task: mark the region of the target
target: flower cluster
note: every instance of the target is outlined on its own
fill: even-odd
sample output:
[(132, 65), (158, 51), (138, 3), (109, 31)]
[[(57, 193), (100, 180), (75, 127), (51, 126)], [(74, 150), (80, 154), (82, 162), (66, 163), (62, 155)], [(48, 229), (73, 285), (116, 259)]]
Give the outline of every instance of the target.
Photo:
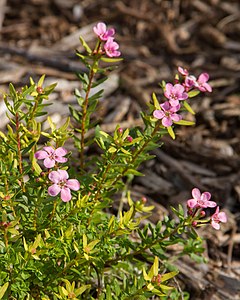
[[(210, 201), (211, 195), (209, 192), (203, 192), (202, 194), (198, 188), (194, 188), (192, 191), (192, 198), (187, 201), (188, 211), (188, 213), (193, 219), (192, 223), (194, 227), (203, 223), (210, 222), (213, 228), (217, 230), (221, 229), (220, 228), (220, 223), (226, 223), (227, 221), (227, 217), (225, 213), (226, 212), (219, 212), (219, 207), (216, 202), (212, 201)], [(206, 213), (203, 209), (209, 208), (207, 207), (212, 208), (216, 207), (216, 209), (215, 213), (211, 216), (209, 220), (199, 220), (198, 218), (204, 217)]]
[(118, 51), (119, 47), (118, 43), (114, 41), (114, 38), (115, 30), (112, 28), (107, 29), (107, 27), (105, 23), (101, 22), (99, 22), (93, 29), (94, 32), (98, 37), (100, 41), (105, 43), (104, 46), (104, 50), (107, 56), (112, 57), (117, 57), (121, 55), (121, 53), (122, 52)]
[(206, 73), (202, 73), (197, 79), (193, 75), (189, 75), (189, 72), (181, 67), (178, 67), (178, 72), (184, 77), (181, 83), (178, 79), (176, 84), (167, 83), (164, 88), (164, 96), (168, 99), (164, 103), (160, 105), (160, 109), (154, 110), (153, 115), (156, 119), (162, 120), (162, 125), (165, 127), (173, 126), (171, 125), (175, 122), (179, 122), (182, 118), (181, 114), (176, 113), (181, 109), (181, 101), (186, 101), (189, 97), (188, 92), (194, 89), (203, 92), (211, 92), (212, 90), (211, 86), (207, 82), (209, 79), (209, 75)]
[[(57, 170), (50, 171), (48, 175), (49, 180), (53, 183), (48, 189), (48, 194), (51, 196), (56, 196), (60, 193), (61, 200), (65, 202), (70, 201), (72, 197), (71, 194), (71, 190), (76, 191), (80, 189), (80, 184), (77, 179), (68, 179), (69, 175), (66, 170), (60, 170), (57, 166)], [(65, 163), (68, 159), (64, 156), (69, 152), (65, 148), (61, 147), (55, 149), (51, 146), (43, 147), (43, 150), (40, 150), (35, 153), (35, 158), (41, 160), (43, 159), (43, 163), (45, 167), (49, 169), (55, 167), (59, 163)]]

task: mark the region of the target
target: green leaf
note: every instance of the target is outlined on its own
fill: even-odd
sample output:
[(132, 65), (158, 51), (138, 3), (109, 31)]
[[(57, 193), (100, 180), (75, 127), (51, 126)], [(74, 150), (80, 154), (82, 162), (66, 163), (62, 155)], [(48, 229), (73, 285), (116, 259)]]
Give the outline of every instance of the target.
[(29, 152), (29, 151), (36, 143), (36, 141), (35, 141), (31, 143), (30, 144), (30, 145), (23, 149), (22, 154), (23, 155)]
[(155, 256), (153, 265), (152, 265), (150, 270), (148, 274), (148, 275), (151, 279), (151, 281), (153, 277), (158, 275), (158, 271), (159, 265), (158, 257), (156, 256)]
[(91, 286), (89, 283), (88, 285), (84, 285), (74, 291), (75, 295), (78, 296), (85, 292), (87, 289), (91, 288)]
[[(22, 92), (22, 97), (26, 97), (26, 96), (31, 94), (35, 89), (35, 85), (31, 85), (30, 87), (24, 90), (24, 92)], [(24, 102), (26, 102), (25, 100)]]
[(180, 125), (189, 126), (195, 125), (195, 122), (191, 121), (183, 120), (181, 120), (177, 122), (174, 121), (174, 124)]
[(154, 106), (157, 110), (161, 110), (161, 108), (158, 100), (155, 93), (153, 93), (152, 96), (153, 101), (154, 105)]
[(179, 272), (177, 271), (172, 271), (174, 272), (170, 272), (162, 275), (161, 278), (161, 282), (167, 281), (168, 280), (176, 276)]
[(42, 171), (41, 167), (39, 166), (35, 158), (33, 158), (32, 163), (32, 165), (37, 175), (39, 176)]
[(113, 153), (117, 151), (118, 150), (114, 147), (110, 147), (108, 150), (109, 153)]
[(168, 129), (167, 130), (169, 134), (172, 138), (173, 139), (175, 139), (175, 134), (171, 126), (170, 126), (166, 128)]
[(81, 43), (85, 49), (88, 53), (89, 54), (93, 53), (92, 52), (92, 50), (91, 49), (83, 38), (83, 37), (80, 36), (79, 38)]
[(41, 76), (37, 84), (38, 87), (42, 87), (45, 77), (45, 74)]
[(101, 57), (101, 59), (102, 61), (112, 63), (119, 62), (123, 60), (123, 58), (113, 58)]
[(140, 176), (144, 176), (144, 174), (134, 169), (128, 169), (128, 171), (124, 174), (127, 175), (131, 175)]
[(198, 95), (200, 92), (199, 90), (193, 90), (189, 92), (188, 93), (188, 97), (191, 98), (192, 98)]
[(4, 295), (8, 288), (9, 284), (9, 282), (7, 282), (2, 286), (0, 288), (0, 299), (2, 299)]
[(191, 107), (186, 100), (185, 102), (184, 100), (183, 104), (184, 106), (187, 110), (188, 111), (192, 114), (195, 115), (195, 113)]
[(104, 77), (98, 80), (92, 84), (92, 88), (94, 88), (106, 81), (108, 78), (109, 77)]

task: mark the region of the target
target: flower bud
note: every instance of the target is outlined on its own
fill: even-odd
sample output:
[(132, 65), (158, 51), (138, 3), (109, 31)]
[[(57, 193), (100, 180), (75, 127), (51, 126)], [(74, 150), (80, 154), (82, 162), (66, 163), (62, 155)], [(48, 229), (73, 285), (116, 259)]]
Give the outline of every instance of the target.
[(196, 222), (198, 221), (193, 221), (192, 224), (193, 227), (196, 227), (198, 223)]
[(130, 143), (134, 140), (133, 139), (131, 136), (127, 136), (128, 143), (129, 141)]
[(147, 198), (146, 197), (143, 197), (142, 196), (141, 201), (144, 205), (147, 201)]
[(119, 127), (121, 128), (118, 128), (118, 133), (121, 134), (123, 133), (123, 128)]
[(201, 217), (205, 217), (206, 213), (206, 212), (202, 210), (200, 213), (200, 215)]
[(39, 94), (43, 94), (44, 91), (42, 87), (40, 86), (39, 85), (36, 89), (37, 93)]

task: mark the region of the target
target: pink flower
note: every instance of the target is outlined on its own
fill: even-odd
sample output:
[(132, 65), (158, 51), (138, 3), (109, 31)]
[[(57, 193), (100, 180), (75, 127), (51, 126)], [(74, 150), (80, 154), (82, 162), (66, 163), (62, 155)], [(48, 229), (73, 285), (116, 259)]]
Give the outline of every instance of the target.
[(209, 91), (207, 92), (212, 92), (212, 87), (206, 82), (209, 80), (209, 76), (208, 73), (202, 73), (198, 78), (195, 84), (195, 87), (201, 91), (204, 92)]
[(109, 37), (111, 37), (115, 34), (115, 30), (112, 28), (111, 28), (107, 30), (107, 27), (105, 23), (101, 22), (99, 22), (95, 27), (94, 25), (93, 30), (97, 36), (98, 36), (100, 40), (105, 41), (107, 41)]
[(198, 188), (194, 188), (192, 191), (192, 193), (193, 199), (189, 199), (187, 202), (188, 207), (192, 209), (193, 208), (200, 208), (215, 207), (217, 204), (213, 201), (209, 201), (210, 197), (211, 199), (211, 195), (209, 192), (205, 192), (201, 194), (200, 190)]
[(189, 74), (188, 70), (181, 67), (178, 67), (178, 72), (184, 76), (190, 75)]
[(55, 150), (51, 147), (49, 146), (45, 146), (47, 147), (43, 147), (44, 150), (37, 151), (34, 156), (35, 156), (36, 159), (44, 159), (43, 163), (46, 168), (50, 168), (54, 167), (56, 162), (64, 163), (67, 162), (68, 159), (66, 157), (62, 157), (64, 156), (68, 153), (66, 149), (62, 147), (60, 147)]
[(197, 80), (196, 77), (192, 75), (189, 75), (189, 73), (187, 69), (183, 69), (182, 67), (178, 67), (178, 72), (184, 76), (185, 76), (185, 83), (183, 84), (185, 88), (187, 91), (191, 88), (194, 87), (198, 89), (203, 92), (209, 91), (207, 92), (212, 92), (212, 88), (211, 87), (207, 82), (209, 79), (209, 74), (207, 73), (201, 73)]
[(187, 91), (191, 88), (193, 88), (197, 86), (198, 85), (196, 77), (192, 75), (189, 75), (185, 77), (185, 81), (184, 86)]
[(215, 212), (211, 217), (211, 224), (214, 229), (219, 230), (220, 228), (220, 224), (218, 223), (226, 223), (227, 221), (227, 217), (225, 212), (219, 212), (219, 207), (218, 205)]
[(167, 101), (162, 104), (159, 106), (163, 109), (161, 110), (156, 110), (153, 112), (153, 116), (158, 119), (162, 119), (162, 124), (164, 127), (168, 127), (172, 125), (174, 120), (176, 123), (182, 119), (182, 116), (176, 113), (180, 108), (180, 104), (173, 106)]
[(121, 54), (122, 53), (117, 50), (119, 47), (118, 43), (114, 41), (115, 40), (111, 37), (110, 36), (104, 46), (105, 51), (107, 55), (107, 56), (112, 57), (117, 57), (121, 55)]
[(48, 189), (48, 194), (51, 196), (56, 196), (60, 193), (62, 201), (67, 202), (71, 200), (71, 190), (77, 191), (80, 187), (80, 183), (75, 179), (69, 179), (68, 180), (69, 176), (66, 170), (56, 170), (58, 171), (53, 171), (49, 173), (49, 179), (55, 184), (51, 185)]
[(166, 98), (168, 98), (170, 103), (172, 106), (176, 106), (179, 104), (179, 100), (185, 100), (188, 98), (188, 94), (185, 91), (184, 87), (180, 84), (175, 84), (174, 87), (171, 83), (167, 83), (166, 85), (164, 94)]

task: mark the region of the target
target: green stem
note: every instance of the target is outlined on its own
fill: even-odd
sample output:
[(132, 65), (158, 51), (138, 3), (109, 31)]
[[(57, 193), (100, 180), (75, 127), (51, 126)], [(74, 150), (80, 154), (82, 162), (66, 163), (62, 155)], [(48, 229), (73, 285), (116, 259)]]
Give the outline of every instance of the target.
[(164, 236), (143, 247), (142, 247), (138, 250), (125, 255), (120, 255), (115, 258), (116, 259), (109, 260), (104, 263), (107, 265), (111, 264), (110, 265), (119, 261), (124, 260), (130, 257), (136, 256), (142, 253), (148, 249), (160, 243), (169, 238), (177, 232), (181, 227), (185, 227), (186, 225), (185, 219), (184, 222), (178, 224), (178, 226), (174, 228), (175, 229)]
[[(96, 66), (98, 63), (99, 58), (97, 54), (96, 57), (93, 62), (93, 63), (89, 72), (89, 77), (88, 75), (89, 80), (88, 85), (86, 91), (85, 99), (82, 108), (82, 112), (81, 131), (81, 139), (80, 146), (81, 144), (80, 155), (80, 166), (83, 171), (84, 167), (84, 155), (85, 139), (84, 141), (86, 130), (86, 124), (87, 112), (89, 101), (89, 95), (92, 85), (94, 77), (94, 76), (96, 73)], [(96, 49), (96, 53), (98, 53), (100, 49), (101, 43), (102, 42), (98, 42)]]
[(42, 197), (42, 195), (43, 189), (40, 189), (37, 195), (37, 199), (34, 211), (33, 224), (34, 229), (37, 230), (37, 221), (38, 211), (41, 203)]
[(55, 199), (53, 204), (53, 208), (52, 212), (50, 216), (50, 221), (51, 223), (53, 219), (56, 212), (57, 200), (58, 199)]
[(20, 184), (23, 192), (25, 192), (25, 190), (23, 178), (23, 173), (22, 160), (21, 149), (21, 145), (20, 132), (19, 134), (20, 128), (19, 115), (16, 111), (15, 119), (16, 123), (16, 129), (17, 147), (17, 153), (18, 161), (19, 171), (21, 176), (20, 180)]
[(88, 104), (89, 100), (89, 95), (91, 88), (93, 79), (95, 74), (92, 67), (90, 71), (89, 77), (89, 81), (87, 89), (85, 98), (82, 109), (82, 113), (81, 132), (81, 141), (80, 160), (80, 165), (81, 169), (84, 169), (84, 153), (85, 141), (84, 141), (86, 129), (85, 125), (86, 121)]
[(155, 127), (151, 135), (143, 144), (138, 150), (136, 149), (132, 156), (131, 160), (126, 163), (127, 166), (125, 168), (114, 180), (110, 186), (107, 191), (111, 190), (111, 189), (121, 178), (125, 176), (126, 172), (131, 168), (133, 163), (135, 163), (136, 160), (140, 153), (141, 154), (143, 152), (149, 143), (158, 131), (160, 127), (161, 123), (159, 121), (158, 123)]
[(108, 173), (112, 165), (112, 163), (117, 156), (118, 151), (117, 151), (108, 159), (107, 160), (107, 164), (104, 171), (102, 172), (101, 176), (98, 177), (101, 177), (100, 183), (97, 186), (97, 190), (94, 198), (94, 202), (95, 202), (99, 199), (100, 193), (103, 188), (103, 185), (106, 179)]
[(8, 248), (8, 241), (7, 232), (7, 228), (4, 228), (4, 240), (6, 248), (7, 250)]

